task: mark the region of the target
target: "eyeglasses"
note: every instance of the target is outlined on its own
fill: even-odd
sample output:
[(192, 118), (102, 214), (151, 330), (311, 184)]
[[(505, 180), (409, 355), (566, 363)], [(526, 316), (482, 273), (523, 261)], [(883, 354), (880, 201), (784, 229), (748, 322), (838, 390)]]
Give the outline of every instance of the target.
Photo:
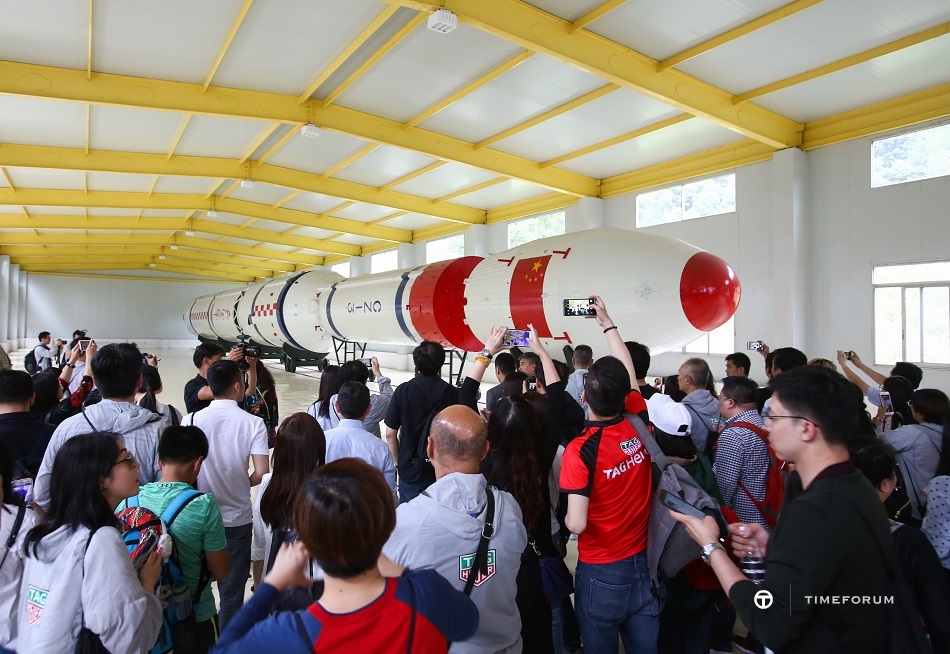
[(118, 461), (113, 464), (113, 467), (117, 466), (123, 463), (128, 463), (130, 467), (134, 467), (137, 463), (134, 455), (129, 451), (126, 456), (122, 458)]
[(795, 415), (776, 415), (770, 414), (769, 408), (764, 408), (761, 414), (764, 426), (768, 426), (773, 419), (801, 419), (811, 422), (807, 417)]

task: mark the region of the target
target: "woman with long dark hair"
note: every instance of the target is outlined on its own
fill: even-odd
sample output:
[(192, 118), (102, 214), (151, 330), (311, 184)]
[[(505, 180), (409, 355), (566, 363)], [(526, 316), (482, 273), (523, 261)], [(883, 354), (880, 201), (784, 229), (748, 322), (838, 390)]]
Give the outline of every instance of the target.
[(261, 417), (267, 430), (268, 446), (273, 448), (275, 444), (276, 430), (279, 421), (277, 392), (274, 378), (262, 361), (255, 357), (246, 357), (247, 364), (253, 367), (254, 375), (248, 375), (248, 386), (244, 400), (243, 408), (249, 413)]
[(943, 402), (935, 401), (932, 407), (928, 407), (929, 413), (923, 416), (928, 424), (933, 424), (938, 417), (936, 407), (942, 403), (944, 411), (944, 419), (942, 423), (941, 446), (940, 456), (932, 478), (927, 489), (928, 495), (927, 514), (923, 521), (922, 530), (927, 536), (938, 555), (950, 582), (950, 404), (944, 394)]
[(317, 420), (325, 432), (334, 427), (331, 420), (331, 399), (339, 390), (343, 382), (340, 366), (329, 365), (324, 368), (320, 378), (317, 400), (313, 402), (306, 412)]
[[(279, 438), (273, 452), (273, 472), (265, 474), (258, 489), (254, 510), (252, 546), (252, 564), (255, 587), (259, 585), (260, 578), (272, 567), (274, 557), (282, 542), (296, 540), (292, 513), (293, 503), (298, 492), (315, 470), (325, 463), (326, 443), (324, 431), (316, 420), (308, 413), (298, 412), (285, 419), (277, 431)], [(319, 568), (314, 567), (311, 578), (320, 577)]]
[(169, 426), (178, 426), (181, 422), (182, 415), (175, 407), (159, 402), (156, 396), (163, 391), (162, 379), (157, 367), (146, 363), (142, 364), (142, 384), (136, 395), (136, 404), (159, 415), (163, 418), (161, 423), (162, 431)]
[(98, 639), (106, 650), (112, 652), (145, 653), (154, 645), (162, 622), (162, 607), (154, 592), (161, 566), (161, 554), (154, 550), (136, 572), (121, 536), (113, 510), (121, 501), (138, 493), (139, 482), (138, 463), (114, 433), (92, 433), (72, 437), (64, 443), (54, 460), (50, 480), (50, 501), (47, 514), (28, 534), (24, 543), (25, 561), (17, 614), (17, 648), (23, 652), (74, 651), (79, 640), (87, 643)]

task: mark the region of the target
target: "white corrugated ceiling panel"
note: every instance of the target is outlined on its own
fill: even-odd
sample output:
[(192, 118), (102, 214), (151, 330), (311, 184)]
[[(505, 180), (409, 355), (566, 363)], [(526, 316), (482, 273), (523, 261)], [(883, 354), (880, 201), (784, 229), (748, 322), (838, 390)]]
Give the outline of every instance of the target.
[(483, 209), (491, 209), (511, 203), (529, 199), (550, 193), (550, 189), (519, 180), (509, 180), (500, 184), (468, 194), (454, 198), (452, 202), (466, 206)]
[(250, 240), (239, 238), (233, 237), (229, 237), (222, 242), (229, 243), (239, 245), (252, 246), (256, 246), (259, 242), (255, 240)]
[(0, 214), (11, 214), (24, 215), (22, 210), (20, 206), (12, 205), (0, 205)]
[(50, 0), (42, 2), (4, 2), (0, 24), (0, 59), (75, 69), (86, 69), (87, 47), (88, 4), (71, 0)]
[(249, 227), (275, 233), (283, 232), (296, 226), (291, 224), (263, 219), (258, 219), (251, 225)]
[[(214, 219), (207, 218), (206, 214), (202, 215), (201, 220), (214, 223), (221, 223), (231, 225), (241, 225), (245, 223), (250, 219), (246, 216), (219, 211)], [(197, 220), (195, 222), (196, 229), (200, 229), (201, 221)]]
[(333, 216), (344, 218), (361, 222), (370, 222), (381, 218), (387, 215), (393, 214), (396, 211), (390, 207), (365, 203), (357, 203), (338, 211), (331, 212)]
[(111, 191), (146, 192), (150, 189), (155, 177), (151, 175), (89, 172), (87, 182), (89, 191)]
[(143, 219), (144, 217), (165, 218), (185, 218), (190, 217), (192, 212), (184, 210), (149, 209), (145, 209), (142, 213)]
[(328, 130), (322, 130), (320, 135), (316, 138), (304, 137), (298, 134), (289, 141), (276, 153), (267, 160), (268, 164), (314, 173), (321, 174), (336, 164), (368, 145), (367, 141)]
[(283, 205), (286, 208), (318, 214), (324, 213), (343, 203), (340, 198), (309, 192), (305, 192)]
[(563, 163), (560, 167), (596, 178), (609, 177), (710, 149), (746, 139), (741, 135), (702, 119), (695, 118), (688, 121), (663, 129), (633, 140)]
[(444, 221), (432, 216), (416, 213), (414, 212), (388, 220), (381, 224), (385, 226), (408, 230), (417, 230), (438, 225), (444, 223)]
[(86, 125), (85, 106), (81, 104), (5, 95), (0, 97), (0, 141), (5, 143), (74, 148), (85, 148)]
[(213, 85), (295, 95), (301, 94), (350, 42), (385, 8), (385, 4), (366, 0), (348, 0), (344, 2), (304, 0), (257, 0), (251, 7), (214, 78)]
[(154, 193), (158, 194), (162, 193), (179, 194), (197, 194), (204, 195), (210, 192), (212, 187), (216, 185), (218, 180), (213, 178), (197, 177), (171, 176), (161, 176), (155, 188)]
[(9, 167), (5, 169), (9, 175), (15, 188), (20, 189), (49, 189), (72, 190), (84, 190), (84, 173), (77, 171)]
[(118, 107), (93, 105), (91, 109), (90, 122), (90, 148), (94, 150), (125, 151), (159, 154), (167, 153), (172, 144), (183, 119), (183, 115), (174, 112), (156, 111)]
[(410, 180), (392, 189), (398, 191), (432, 199), (499, 177), (497, 173), (480, 169), (460, 163), (449, 163), (425, 174)]
[[(758, 104), (800, 122), (814, 120), (923, 90), (950, 83), (950, 37), (945, 36), (814, 80), (753, 100)], [(949, 64), (943, 67), (930, 65), (934, 61), (945, 61)]]
[(300, 227), (294, 231), (292, 235), (296, 237), (317, 239), (324, 240), (333, 235), (337, 232), (311, 227)]
[(174, 154), (184, 155), (231, 158), (240, 159), (263, 132), (270, 127), (270, 123), (261, 121), (219, 117), (197, 116), (192, 117), (183, 136)]
[[(87, 208), (87, 214), (91, 217), (118, 217), (133, 218), (137, 216), (138, 211), (136, 210), (121, 208), (97, 208)], [(140, 222), (144, 225), (147, 225), (148, 219), (143, 217)]]
[(61, 216), (85, 216), (84, 208), (79, 207), (70, 207), (66, 206), (62, 207), (50, 206), (27, 206), (26, 208), (31, 216), (44, 215)]
[(473, 142), (487, 138), (603, 86), (604, 80), (542, 55), (535, 55), (509, 72), (470, 94), (420, 124), (424, 128)]
[[(94, 6), (93, 33), (93, 70), (140, 77), (165, 79), (194, 83), (203, 82), (243, 3), (241, 0), (167, 0), (158, 3), (140, 2), (129, 2), (125, 0), (98, 0)], [(84, 24), (81, 33), (85, 37), (87, 28)]]
[(334, 239), (335, 242), (361, 246), (374, 242), (377, 239), (355, 235), (347, 234)]
[(228, 195), (229, 198), (261, 204), (269, 206), (277, 202), (291, 193), (293, 189), (261, 182), (254, 182), (253, 188), (244, 188), (239, 185)]
[(268, 250), (273, 250), (277, 252), (289, 252), (298, 248), (293, 247), (279, 244), (268, 243), (260, 245), (259, 248), (265, 251)]
[(455, 31), (447, 35), (428, 30), (424, 24), (419, 26), (389, 53), (374, 65), (340, 96), (339, 104), (401, 122), (406, 122), (473, 80), (496, 67), (519, 52), (522, 48), (462, 23)]
[(374, 187), (378, 187), (437, 161), (434, 158), (408, 150), (398, 148), (391, 146), (381, 146), (335, 174), (334, 177)]
[(650, 125), (680, 114), (680, 110), (627, 89), (618, 89), (594, 101), (500, 141), (490, 147), (536, 161), (545, 161), (556, 157)]
[(741, 93), (847, 57), (950, 20), (950, 4), (945, 0), (916, 0), (912, 2), (895, 3), (890, 0), (827, 0), (818, 5), (713, 50), (678, 66), (680, 70), (733, 93)]

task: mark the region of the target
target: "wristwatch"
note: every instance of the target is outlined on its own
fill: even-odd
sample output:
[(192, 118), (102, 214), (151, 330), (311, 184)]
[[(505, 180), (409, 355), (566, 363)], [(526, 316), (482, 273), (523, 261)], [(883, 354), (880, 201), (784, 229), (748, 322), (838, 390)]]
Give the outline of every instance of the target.
[(478, 356), (482, 356), (486, 358), (490, 361), (493, 359), (493, 355), (491, 353), (489, 349), (485, 348), (486, 349), (481, 350)]
[(718, 542), (713, 542), (703, 546), (702, 551), (702, 559), (705, 564), (710, 565), (711, 563), (710, 558), (712, 553), (716, 550), (720, 550), (725, 551), (725, 549), (721, 543), (717, 541)]

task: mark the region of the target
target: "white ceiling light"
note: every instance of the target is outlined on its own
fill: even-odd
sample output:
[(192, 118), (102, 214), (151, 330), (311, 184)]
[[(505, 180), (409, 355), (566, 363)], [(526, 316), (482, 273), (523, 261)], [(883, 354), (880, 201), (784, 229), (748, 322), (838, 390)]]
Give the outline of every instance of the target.
[(154, 263), (149, 263), (149, 267), (151, 268), (155, 268), (156, 266), (156, 264)]
[(174, 244), (170, 246), (171, 251), (172, 250), (177, 250), (178, 248), (178, 246)]
[(212, 219), (214, 219), (218, 217), (218, 213), (216, 210), (212, 209), (207, 212), (207, 218)]
[(301, 127), (300, 134), (305, 137), (314, 138), (318, 137), (320, 134), (320, 129), (315, 125), (311, 123), (307, 123)]
[(164, 255), (159, 255), (159, 260), (165, 260), (166, 258), (166, 256)]
[(185, 235), (189, 237), (193, 237), (195, 234), (195, 232), (190, 230), (185, 232)]
[(243, 179), (240, 183), (240, 187), (244, 189), (250, 189), (254, 188), (254, 181), (250, 179), (246, 178), (247, 179)]
[(450, 11), (445, 9), (438, 9), (429, 16), (427, 23), (428, 29), (437, 32), (446, 34), (454, 31), (457, 27), (458, 21), (457, 16)]

